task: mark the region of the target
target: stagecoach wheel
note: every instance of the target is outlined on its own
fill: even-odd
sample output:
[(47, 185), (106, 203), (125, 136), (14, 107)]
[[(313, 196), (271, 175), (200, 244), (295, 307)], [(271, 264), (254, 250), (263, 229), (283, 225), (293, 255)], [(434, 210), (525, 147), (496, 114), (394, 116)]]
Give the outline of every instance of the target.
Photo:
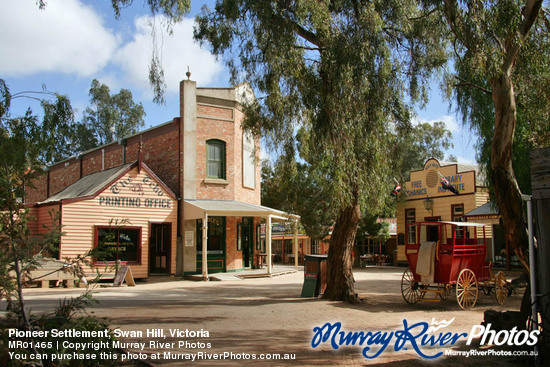
[(508, 290), (506, 278), (504, 272), (500, 271), (496, 274), (495, 279), (495, 294), (497, 302), (500, 305), (504, 304), (508, 295)]
[(462, 309), (466, 309), (470, 308), (474, 306), (477, 300), (478, 294), (478, 285), (476, 277), (474, 273), (469, 269), (463, 269), (459, 274), (457, 280), (456, 289), (457, 301), (459, 305)]
[(403, 274), (401, 281), (401, 289), (402, 295), (404, 299), (407, 303), (412, 304), (417, 303), (419, 299), (423, 296), (418, 283), (414, 281), (414, 276), (410, 269), (407, 269)]
[(450, 295), (450, 287), (447, 283), (447, 285), (439, 285), (443, 287), (442, 292), (439, 293), (439, 296), (442, 301), (443, 299), (443, 301), (448, 299)]

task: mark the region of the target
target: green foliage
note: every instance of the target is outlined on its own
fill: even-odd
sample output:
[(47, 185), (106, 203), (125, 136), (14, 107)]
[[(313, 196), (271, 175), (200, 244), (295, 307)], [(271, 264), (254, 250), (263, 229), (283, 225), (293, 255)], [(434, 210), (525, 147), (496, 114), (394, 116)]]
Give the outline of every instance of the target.
[[(0, 79), (0, 91), (2, 95), (0, 102), (0, 289), (0, 296), (7, 301), (8, 317), (1, 320), (3, 330), (0, 334), (0, 364), (17, 366), (30, 365), (60, 365), (50, 360), (38, 361), (27, 359), (6, 359), (8, 344), (7, 328), (16, 328), (27, 331), (34, 330), (68, 329), (109, 330), (106, 322), (85, 314), (83, 309), (90, 305), (92, 288), (87, 288), (85, 292), (76, 298), (62, 301), (53, 314), (34, 317), (25, 306), (23, 287), (30, 282), (40, 280), (32, 277), (32, 271), (41, 267), (41, 260), (56, 251), (62, 234), (59, 217), (50, 213), (52, 226), (41, 234), (31, 233), (30, 222), (36, 220), (30, 216), (29, 208), (24, 205), (25, 185), (31, 185), (43, 161), (52, 157), (44, 147), (52, 144), (51, 135), (55, 135), (60, 131), (57, 125), (65, 125), (72, 115), (67, 98), (57, 96), (57, 102), (53, 104), (48, 101), (41, 101), (45, 111), (44, 123), (40, 125), (29, 110), (24, 117), (11, 118), (9, 108), (12, 97), (5, 83)], [(28, 344), (21, 348), (9, 348), (11, 352), (19, 352), (25, 355), (36, 355), (40, 353), (70, 353), (69, 349), (58, 350), (54, 339), (38, 340), (34, 338), (27, 338)], [(82, 276), (82, 265), (87, 263), (89, 255), (85, 254), (66, 262), (59, 271), (70, 271), (78, 277)], [(96, 360), (70, 360), (64, 365), (106, 365), (100, 358)], [(98, 354), (100, 349), (87, 346), (87, 352)], [(111, 339), (113, 335), (108, 331), (105, 341)], [(37, 341), (47, 343), (37, 345)]]
[[(295, 129), (301, 128), (300, 155), (314, 169), (328, 201), (339, 209), (357, 200), (377, 211), (383, 204), (384, 190), (374, 183), (387, 181), (390, 176), (391, 164), (388, 160), (393, 144), (391, 132), (395, 124), (407, 124), (411, 115), (404, 101), (404, 90), (416, 101), (425, 95), (425, 80), (433, 67), (441, 66), (446, 58), (436, 33), (441, 25), (438, 18), (430, 15), (428, 10), (411, 1), (378, 1), (365, 4), (345, 1), (331, 2), (305, 1), (273, 2), (241, 1), (218, 1), (214, 10), (205, 9), (197, 19), (195, 37), (202, 42), (209, 42), (215, 55), (226, 57), (235, 81), (248, 80), (260, 96), (257, 104), (248, 107), (245, 125), (257, 134), (263, 133), (287, 148), (297, 147)], [(423, 32), (424, 27), (431, 27), (432, 33)]]
[(329, 201), (325, 199), (322, 189), (315, 180), (315, 176), (309, 173), (307, 165), (296, 162), (293, 157), (281, 156), (277, 162), (272, 166), (269, 161), (262, 161), (262, 205), (268, 206), (300, 215), (300, 221), (308, 236), (314, 239), (322, 239), (327, 236), (336, 216), (335, 208), (329, 206)]
[[(147, 0), (146, 2), (148, 7), (149, 7), (152, 15), (156, 14), (161, 13), (165, 14), (168, 18), (178, 21), (182, 19), (183, 15), (189, 11), (190, 7), (190, 0)], [(119, 18), (121, 14), (121, 10), (133, 4), (134, 0), (111, 0), (113, 9), (117, 18)]]
[[(521, 191), (526, 194), (531, 193), (529, 152), (533, 149), (550, 145), (550, 100), (547, 92), (550, 87), (550, 44), (548, 20), (541, 14), (536, 20), (525, 39), (520, 39), (524, 1), (482, 2), (466, 2), (465, 7), (451, 8), (448, 12), (456, 11), (448, 21), (455, 30), (455, 71), (446, 75), (449, 98), (455, 101), (465, 124), (469, 125), (480, 137), (477, 149), (477, 158), (489, 178), (491, 169), (491, 152), (495, 128), (495, 103), (492, 96), (491, 80), (504, 72), (503, 67), (506, 62), (506, 54), (513, 42), (517, 42), (522, 52), (517, 51), (517, 60), (513, 66), (514, 93), (517, 111), (517, 122), (513, 139), (512, 162), (513, 171)], [(494, 186), (489, 182), (491, 191)]]
[(133, 100), (131, 91), (122, 88), (119, 93), (111, 95), (108, 86), (94, 79), (91, 84), (89, 95), (91, 107), (89, 107), (84, 111), (82, 133), (87, 129), (91, 131), (95, 137), (98, 145), (106, 144), (131, 135), (139, 131), (139, 128), (144, 126), (144, 109), (141, 103), (136, 104)]
[(445, 158), (445, 151), (454, 145), (451, 143), (452, 133), (445, 128), (444, 122), (436, 122), (432, 125), (428, 123), (422, 123), (403, 130), (397, 137), (395, 148), (395, 175), (401, 182), (405, 182), (409, 173), (414, 170), (420, 169), (428, 159), (435, 158), (441, 161)]
[(379, 221), (377, 216), (367, 215), (362, 218), (358, 231), (357, 236), (358, 239), (362, 239), (371, 238), (376, 241), (380, 241), (384, 242), (390, 238), (389, 229), (389, 222)]

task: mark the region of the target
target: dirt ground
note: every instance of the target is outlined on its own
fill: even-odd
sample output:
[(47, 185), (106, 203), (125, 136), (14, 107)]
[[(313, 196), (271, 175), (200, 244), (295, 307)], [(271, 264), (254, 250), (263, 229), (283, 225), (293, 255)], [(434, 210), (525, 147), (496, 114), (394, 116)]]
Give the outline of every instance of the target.
[[(487, 296), (480, 292), (476, 306), (468, 311), (460, 309), (453, 294), (445, 302), (422, 302), (412, 305), (406, 303), (401, 296), (400, 283), (404, 268), (382, 267), (354, 269), (356, 289), (363, 301), (359, 304), (350, 305), (318, 299), (300, 297), (303, 281), (303, 267), (298, 272), (274, 277), (241, 280), (236, 277), (226, 276), (223, 281), (198, 282), (175, 280), (163, 282), (138, 282), (137, 287), (99, 288), (95, 296), (99, 303), (92, 311), (95, 315), (110, 318), (112, 327), (127, 331), (143, 331), (143, 337), (119, 338), (125, 342), (146, 342), (146, 349), (126, 348), (131, 352), (142, 352), (146, 357), (142, 360), (150, 365), (168, 366), (189, 365), (340, 365), (353, 366), (389, 364), (402, 366), (423, 365), (505, 366), (523, 362), (517, 358), (459, 357), (440, 357), (434, 360), (426, 361), (410, 348), (395, 351), (388, 349), (373, 360), (362, 357), (363, 346), (343, 346), (335, 351), (329, 342), (321, 343), (316, 349), (311, 346), (315, 327), (321, 327), (326, 323), (341, 323), (343, 331), (403, 331), (405, 319), (409, 325), (419, 322), (454, 321), (443, 331), (455, 333), (469, 333), (473, 326), (482, 323), (485, 310), (518, 310), (523, 290), (511, 295), (503, 306), (498, 305), (493, 295)], [(27, 302), (34, 312), (44, 312), (61, 298), (79, 293), (79, 289), (30, 289), (25, 292)], [(201, 352), (213, 354), (234, 353), (235, 359), (188, 361), (162, 359), (165, 352), (180, 354)], [(252, 360), (245, 357), (270, 353), (296, 355), (294, 360)], [(171, 329), (208, 332), (208, 337), (173, 337), (169, 335)], [(165, 338), (146, 336), (147, 330), (163, 329)], [(437, 349), (422, 349), (427, 354), (431, 355), (449, 348), (441, 347)], [(151, 348), (150, 341), (174, 343)], [(152, 355), (160, 352), (161, 360), (152, 360)], [(186, 347), (178, 346), (178, 341), (187, 342)], [(473, 346), (463, 346), (463, 350), (473, 349)], [(464, 345), (463, 341), (454, 346)]]

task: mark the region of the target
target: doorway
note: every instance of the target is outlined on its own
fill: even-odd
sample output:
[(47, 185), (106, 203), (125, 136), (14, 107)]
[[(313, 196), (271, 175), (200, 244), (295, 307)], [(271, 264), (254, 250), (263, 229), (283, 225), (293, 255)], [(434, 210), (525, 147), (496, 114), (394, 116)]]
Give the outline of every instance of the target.
[[(427, 227), (426, 240), (431, 242), (435, 242), (439, 241), (439, 226), (432, 226), (428, 225)], [(439, 216), (435, 217), (425, 217), (425, 221), (428, 222), (437, 222), (441, 220)]]
[(171, 223), (151, 223), (151, 231), (149, 251), (149, 262), (150, 274), (168, 274), (170, 270), (171, 233)]
[(253, 218), (249, 217), (242, 218), (242, 225), (241, 238), (242, 248), (243, 264), (245, 268), (251, 267), (252, 263), (253, 255)]

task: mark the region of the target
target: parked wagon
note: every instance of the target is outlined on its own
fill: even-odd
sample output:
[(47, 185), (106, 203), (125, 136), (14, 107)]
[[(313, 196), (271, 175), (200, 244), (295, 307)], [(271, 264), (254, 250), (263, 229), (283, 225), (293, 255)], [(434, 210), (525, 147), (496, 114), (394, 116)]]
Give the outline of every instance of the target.
[[(403, 274), (401, 282), (401, 289), (402, 295), (406, 302), (412, 304), (422, 301), (438, 301), (447, 299), (454, 288), (456, 294), (457, 302), (461, 308), (466, 309), (473, 307), (477, 301), (479, 290), (483, 291), (487, 295), (494, 294), (498, 304), (503, 304), (508, 296), (508, 287), (504, 272), (492, 273), (492, 263), (486, 260), (486, 252), (487, 246), (485, 228), (484, 224), (465, 222), (440, 222), (415, 222), (407, 225), (406, 234), (407, 241), (405, 251), (409, 267)], [(434, 294), (433, 298), (426, 297), (428, 293)]]

